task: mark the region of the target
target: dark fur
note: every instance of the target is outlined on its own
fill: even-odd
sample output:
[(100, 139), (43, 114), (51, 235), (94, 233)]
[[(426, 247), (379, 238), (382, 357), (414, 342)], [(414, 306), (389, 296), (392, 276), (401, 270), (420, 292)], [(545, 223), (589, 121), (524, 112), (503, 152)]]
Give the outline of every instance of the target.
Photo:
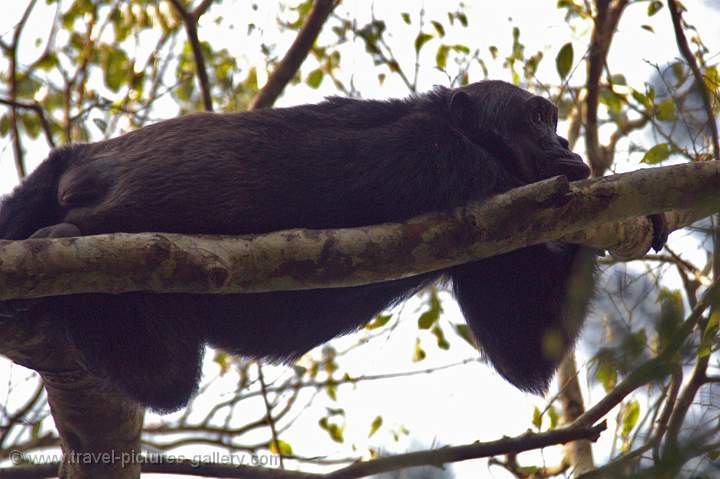
[[(450, 208), (560, 173), (576, 180), (588, 176), (588, 170), (555, 133), (556, 111), (549, 102), (503, 82), (481, 82), (459, 89), (438, 88), (430, 93), (402, 100), (370, 101), (332, 98), (320, 104), (233, 114), (196, 114), (165, 121), (110, 140), (59, 148), (4, 201), (0, 210), (0, 238), (55, 237), (120, 232), (161, 232), (227, 234), (262, 233), (291, 228), (340, 228), (402, 220), (419, 213)], [(203, 295), (138, 293), (118, 295), (92, 294), (43, 299), (30, 314), (51, 315), (62, 321), (91, 369), (108, 378), (123, 394), (158, 410), (173, 410), (185, 404), (198, 384), (202, 346), (206, 342), (239, 354), (256, 357), (292, 358), (329, 339), (362, 326), (378, 312), (442, 276), (450, 277), (463, 312), (485, 355), (503, 376), (523, 390), (544, 391), (561, 357), (574, 344), (589, 295), (589, 287), (568, 292), (568, 279), (581, 262), (582, 284), (591, 283), (590, 256), (576, 246), (555, 244), (536, 246), (489, 259), (407, 279), (352, 288), (237, 295)]]

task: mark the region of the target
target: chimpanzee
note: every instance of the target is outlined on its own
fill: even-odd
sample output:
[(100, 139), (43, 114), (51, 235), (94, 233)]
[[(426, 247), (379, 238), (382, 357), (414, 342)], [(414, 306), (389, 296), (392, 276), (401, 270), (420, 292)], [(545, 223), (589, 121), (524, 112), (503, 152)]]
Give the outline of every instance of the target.
[[(432, 210), (444, 210), (559, 174), (575, 181), (589, 176), (589, 169), (556, 132), (558, 114), (552, 103), (503, 81), (485, 81), (453, 89), (439, 87), (428, 93), (384, 102), (331, 97), (320, 104), (228, 114), (194, 114), (168, 120), (102, 142), (70, 145), (58, 149), (4, 200), (0, 209), (0, 238), (11, 240), (75, 236), (120, 232), (153, 232), (240, 235), (294, 228), (343, 228), (397, 221)], [(197, 387), (204, 342), (252, 358), (290, 359), (338, 335), (357, 329), (379, 312), (441, 277), (451, 280), (458, 301), (482, 352), (503, 377), (522, 390), (544, 392), (560, 359), (575, 342), (591, 292), (593, 255), (584, 247), (555, 243), (530, 247), (488, 259), (409, 278), (357, 287), (249, 294), (220, 295), (131, 293), (71, 295), (40, 300), (28, 311), (13, 301), (2, 304), (5, 316), (44, 315), (63, 324), (89, 370), (109, 379), (116, 391), (156, 410), (167, 411), (183, 407)]]

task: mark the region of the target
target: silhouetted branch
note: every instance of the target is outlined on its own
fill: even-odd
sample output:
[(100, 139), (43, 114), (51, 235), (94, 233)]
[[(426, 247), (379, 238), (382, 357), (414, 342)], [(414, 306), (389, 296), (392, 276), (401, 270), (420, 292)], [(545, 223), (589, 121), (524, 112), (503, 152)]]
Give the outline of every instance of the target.
[(17, 108), (29, 109), (35, 112), (38, 116), (43, 132), (50, 147), (53, 148), (56, 146), (55, 142), (52, 136), (52, 131), (49, 122), (48, 122), (43, 109), (41, 105), (37, 102), (31, 103), (9, 100), (11, 99), (0, 98), (0, 104), (8, 105)]
[[(512, 454), (538, 449), (581, 439), (596, 441), (607, 426), (604, 422), (592, 427), (583, 428), (571, 427), (540, 433), (528, 432), (518, 437), (501, 439), (494, 441), (422, 451), (381, 458), (366, 462), (357, 463), (327, 474), (317, 474), (247, 466), (173, 460), (163, 461), (148, 461), (142, 465), (142, 473), (183, 474), (197, 476), (225, 478), (282, 479), (354, 479), (410, 467), (425, 466), (434, 466), (467, 460), (506, 454)], [(53, 477), (52, 465), (0, 469), (0, 476), (5, 478), (32, 478)], [(34, 470), (35, 474), (25, 475)]]
[(628, 0), (596, 0), (597, 11), (588, 56), (587, 80), (586, 84), (587, 92), (586, 98), (585, 139), (587, 156), (594, 176), (601, 176), (612, 163), (612, 158), (604, 152), (599, 143), (597, 113), (599, 98), (600, 80), (615, 30), (624, 9), (628, 5)]
[[(17, 53), (20, 37), (23, 30), (36, 3), (36, 0), (31, 0), (24, 11), (22, 16), (15, 28), (12, 40), (9, 45), (4, 43), (1, 44), (8, 57), (9, 65), (9, 89), (10, 101), (16, 102), (18, 97), (18, 78)], [(26, 175), (26, 170), (24, 162), (24, 154), (20, 137), (16, 106), (11, 104), (9, 120), (12, 133), (15, 164), (18, 175), (22, 180)]]
[(203, 54), (198, 36), (197, 25), (200, 18), (207, 10), (214, 0), (205, 0), (199, 4), (197, 8), (190, 12), (186, 9), (181, 0), (170, 0), (177, 12), (182, 17), (186, 32), (193, 52), (198, 80), (202, 95), (204, 107), (206, 111), (213, 111), (212, 99), (210, 92), (211, 89)]
[(271, 75), (263, 88), (259, 90), (249, 105), (249, 110), (272, 106), (276, 100), (296, 73), (307, 56), (329, 15), (335, 6), (335, 0), (316, 0), (314, 5), (305, 23), (290, 48)]
[(711, 99), (704, 78), (690, 49), (681, 24), (681, 13), (676, 0), (668, 0), (668, 5), (671, 16), (676, 38), (676, 41), (682, 55), (688, 64), (692, 72), (702, 100), (711, 134), (713, 149), (713, 155), (715, 160), (720, 161), (720, 149), (718, 137), (718, 130), (713, 111)]

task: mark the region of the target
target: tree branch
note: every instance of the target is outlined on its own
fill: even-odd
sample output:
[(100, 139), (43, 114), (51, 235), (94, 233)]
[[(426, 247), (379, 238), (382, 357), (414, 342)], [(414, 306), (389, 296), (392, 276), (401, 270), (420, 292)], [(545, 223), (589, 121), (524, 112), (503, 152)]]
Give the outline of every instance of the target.
[(212, 100), (210, 92), (210, 84), (200, 42), (198, 37), (197, 26), (200, 17), (207, 11), (213, 0), (205, 0), (194, 10), (190, 12), (186, 9), (181, 0), (169, 0), (172, 4), (182, 19), (193, 53), (199, 85), (201, 89), (204, 109), (207, 111), (213, 111)]
[[(120, 234), (50, 240), (0, 241), (0, 300), (95, 292), (118, 293), (134, 291), (201, 293), (236, 293), (353, 286), (401, 278), (441, 269), (535, 244), (558, 240), (603, 248), (622, 246), (612, 234), (623, 236), (642, 222), (646, 240), (638, 254), (648, 251), (652, 232), (646, 219), (599, 226), (603, 224), (678, 208), (694, 208), (670, 214), (673, 229), (683, 225), (678, 220), (694, 221), (697, 216), (710, 214), (720, 209), (720, 162), (702, 162), (649, 169), (569, 184), (563, 176), (515, 189), (490, 199), (448, 212), (425, 214), (402, 223), (333, 230), (292, 230), (240, 237), (192, 236), (152, 233), (136, 235)], [(625, 238), (637, 247), (635, 238)]]
[(15, 101), (3, 98), (0, 98), (0, 104), (8, 105), (14, 108), (20, 108), (32, 110), (37, 114), (43, 131), (49, 146), (55, 149), (56, 144), (52, 136), (52, 130), (41, 105), (37, 102), (29, 103), (19, 101)]
[(714, 160), (720, 161), (720, 149), (718, 137), (718, 130), (713, 111), (712, 103), (705, 81), (704, 77), (690, 49), (681, 24), (681, 14), (676, 0), (668, 0), (668, 5), (671, 16), (676, 38), (676, 42), (682, 55), (688, 64), (694, 76), (702, 100), (711, 134)]
[[(157, 460), (150, 458), (143, 460), (142, 473), (184, 474), (196, 476), (228, 478), (279, 479), (354, 479), (410, 467), (427, 466), (437, 466), (448, 463), (506, 454), (514, 454), (581, 439), (596, 441), (607, 426), (604, 422), (591, 427), (573, 427), (558, 429), (542, 433), (528, 433), (512, 438), (505, 437), (494, 441), (422, 451), (381, 458), (366, 462), (357, 463), (327, 474), (306, 473), (234, 464), (200, 463), (177, 459)], [(56, 472), (52, 470), (53, 465), (5, 468), (0, 469), (0, 477), (6, 478), (47, 477), (55, 477)]]
[[(17, 53), (20, 37), (23, 30), (36, 3), (36, 0), (31, 0), (24, 11), (22, 16), (15, 28), (11, 44), (3, 46), (7, 51), (7, 55), (9, 58), (9, 66), (10, 100), (14, 102), (18, 100), (18, 76)], [(9, 118), (12, 135), (16, 169), (20, 179), (26, 177), (26, 169), (24, 161), (24, 154), (19, 129), (17, 114), (17, 106), (11, 105)]]
[(629, 0), (617, 0), (613, 3), (609, 0), (596, 0), (597, 10), (588, 56), (586, 110), (585, 135), (586, 153), (594, 176), (602, 176), (612, 161), (612, 157), (605, 153), (599, 143), (597, 110), (599, 98), (600, 81), (614, 33), (623, 11)]
[(336, 5), (335, 0), (316, 0), (314, 5), (304, 25), (292, 45), (274, 71), (263, 88), (259, 90), (248, 106), (250, 110), (271, 106), (279, 96), (298, 70), (307, 56), (329, 15)]

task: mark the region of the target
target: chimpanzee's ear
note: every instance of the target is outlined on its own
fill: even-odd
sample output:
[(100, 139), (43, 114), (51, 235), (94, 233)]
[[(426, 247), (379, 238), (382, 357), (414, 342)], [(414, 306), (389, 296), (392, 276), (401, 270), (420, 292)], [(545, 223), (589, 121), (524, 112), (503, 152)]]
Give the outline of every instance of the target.
[(470, 132), (477, 127), (477, 115), (474, 109), (468, 94), (463, 91), (457, 91), (453, 93), (450, 102), (450, 112), (453, 125), (462, 131), (466, 132)]

